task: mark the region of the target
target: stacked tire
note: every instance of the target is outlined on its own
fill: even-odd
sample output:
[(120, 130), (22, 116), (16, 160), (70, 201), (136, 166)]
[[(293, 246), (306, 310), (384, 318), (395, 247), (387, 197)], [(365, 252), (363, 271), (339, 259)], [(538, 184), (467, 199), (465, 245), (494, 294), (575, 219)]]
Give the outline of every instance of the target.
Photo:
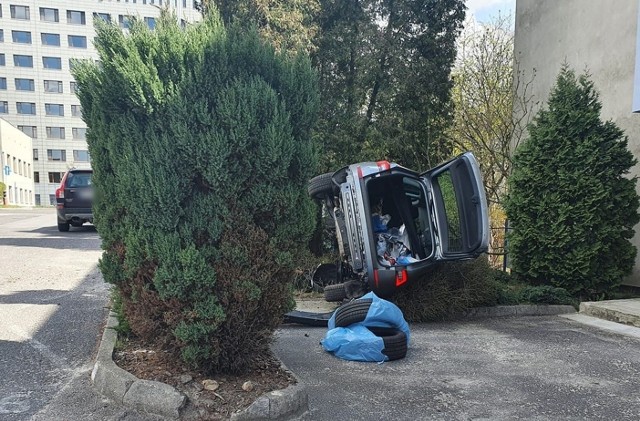
[(406, 356), (408, 347), (408, 341), (407, 334), (397, 326), (393, 326), (395, 320), (390, 320), (386, 321), (389, 327), (372, 326), (367, 323), (367, 318), (374, 299), (368, 298), (364, 298), (355, 300), (343, 305), (337, 309), (334, 315), (335, 327), (342, 327), (347, 328), (354, 325), (363, 325), (376, 336), (380, 337), (383, 341), (384, 346), (382, 353), (387, 357), (389, 361), (401, 359)]

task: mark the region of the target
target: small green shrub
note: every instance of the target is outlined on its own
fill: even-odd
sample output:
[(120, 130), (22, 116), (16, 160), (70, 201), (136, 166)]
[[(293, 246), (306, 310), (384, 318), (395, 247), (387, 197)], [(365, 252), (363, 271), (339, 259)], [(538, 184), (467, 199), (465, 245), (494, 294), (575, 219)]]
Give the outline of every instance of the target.
[(545, 285), (541, 286), (529, 286), (524, 288), (520, 293), (519, 301), (522, 303), (541, 304), (555, 304), (576, 305), (577, 301), (566, 289)]
[(124, 312), (122, 300), (122, 296), (120, 292), (117, 288), (111, 288), (111, 309), (116, 315), (118, 321), (118, 325), (115, 329), (118, 334), (124, 336), (128, 336), (132, 333), (130, 325), (127, 319), (124, 314)]

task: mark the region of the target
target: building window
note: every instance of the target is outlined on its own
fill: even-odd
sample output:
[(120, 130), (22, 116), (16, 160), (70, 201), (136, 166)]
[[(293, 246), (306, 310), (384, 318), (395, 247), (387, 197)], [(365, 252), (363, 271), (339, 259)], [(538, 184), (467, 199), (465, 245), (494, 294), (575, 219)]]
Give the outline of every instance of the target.
[(39, 183), (39, 181), (40, 183), (39, 172), (34, 172), (33, 176), (34, 180), (35, 183)]
[(132, 25), (133, 17), (129, 15), (119, 15), (119, 23), (120, 27), (126, 29), (130, 29), (131, 25)]
[(85, 140), (86, 138), (86, 128), (72, 128), (72, 136), (74, 140)]
[(38, 149), (33, 149), (33, 159), (34, 161), (38, 161)]
[(45, 103), (45, 114), (48, 116), (64, 116), (64, 108), (63, 104), (55, 104)]
[(5, 55), (4, 53), (0, 53), (0, 66), (5, 66)]
[(73, 35), (68, 35), (68, 43), (69, 47), (76, 48), (87, 48), (87, 39), (85, 36)]
[(104, 22), (111, 23), (111, 15), (107, 13), (94, 13), (93, 16), (94, 16), (94, 20), (96, 19), (100, 19), (104, 21)]
[(18, 114), (31, 115), (35, 115), (36, 113), (36, 105), (35, 103), (23, 102), (17, 102), (16, 105)]
[(0, 29), (0, 42), (4, 42), (4, 30), (2, 29)]
[(63, 127), (46, 127), (46, 131), (47, 139), (65, 139), (65, 128)]
[[(35, 205), (37, 206), (41, 206), (41, 195), (39, 194), (35, 194)], [(55, 198), (55, 195), (54, 196)]]
[(88, 162), (90, 161), (89, 152), (85, 150), (75, 150), (73, 151), (74, 161), (79, 162)]
[(32, 68), (33, 66), (33, 57), (29, 55), (17, 55), (13, 54), (14, 62), (14, 66), (17, 67), (27, 67)]
[(0, 114), (8, 114), (8, 101), (0, 101)]
[(49, 161), (66, 161), (66, 152), (65, 150), (57, 149), (47, 149), (47, 157)]
[(54, 69), (58, 70), (62, 69), (61, 62), (61, 58), (57, 57), (43, 57), (43, 65), (45, 69)]
[(57, 204), (57, 200), (55, 194), (49, 194), (49, 204), (53, 206)]
[[(63, 178), (64, 174), (63, 172), (50, 172), (49, 171), (48, 176), (49, 183), (60, 183), (62, 178)], [(55, 199), (55, 195), (53, 195), (54, 197)]]
[(60, 36), (59, 34), (47, 33), (41, 33), (41, 40), (43, 45), (56, 46), (60, 46)]
[(40, 17), (41, 21), (52, 22), (59, 22), (59, 13), (58, 9), (50, 8), (42, 8), (42, 6), (39, 10), (40, 13)]
[(47, 93), (63, 93), (63, 83), (62, 81), (50, 80), (44, 80), (44, 91)]
[[(17, 125), (18, 129), (22, 131), (24, 133), (32, 138), (37, 138), (37, 127), (35, 126), (25, 126)], [(37, 149), (34, 149), (34, 160), (37, 160)]]
[(6, 77), (0, 77), (0, 90), (6, 90), (7, 88), (7, 84)]
[(79, 105), (71, 105), (71, 115), (75, 117), (82, 117), (82, 113), (81, 106)]
[[(78, 87), (76, 82), (75, 81), (71, 81), (70, 84), (70, 91), (75, 94), (76, 93), (78, 92)], [(72, 104), (72, 115), (74, 115), (73, 112), (73, 108), (74, 106)]]
[(34, 91), (35, 89), (34, 80), (32, 79), (28, 79), (16, 78), (15, 81), (15, 89), (19, 91)]
[(14, 5), (10, 5), (10, 10), (11, 18), (14, 19), (29, 20), (30, 16), (29, 7), (27, 6)]
[(156, 26), (156, 22), (155, 18), (151, 17), (144, 17), (144, 21), (150, 29), (154, 30)]
[(32, 42), (31, 32), (26, 31), (22, 31), (12, 30), (12, 41), (15, 43), (27, 44), (31, 44)]
[(19, 175), (23, 175), (23, 169), (22, 160), (19, 159), (18, 162), (18, 173)]
[(67, 23), (72, 24), (80, 25), (84, 25), (86, 24), (85, 17), (85, 12), (81, 11), (67, 10)]

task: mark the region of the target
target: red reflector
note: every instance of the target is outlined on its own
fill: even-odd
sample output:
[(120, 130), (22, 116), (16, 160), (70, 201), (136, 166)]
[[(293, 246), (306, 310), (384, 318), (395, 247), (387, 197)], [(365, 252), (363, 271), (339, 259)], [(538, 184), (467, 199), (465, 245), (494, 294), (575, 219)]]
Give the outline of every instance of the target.
[(408, 279), (408, 277), (406, 269), (399, 272), (396, 272), (396, 287), (398, 287), (406, 283)]
[(357, 168), (358, 177), (361, 179), (363, 178), (363, 174), (362, 169), (359, 165)]
[(378, 167), (381, 171), (389, 170), (390, 168), (390, 164), (388, 161), (384, 160), (382, 161), (377, 161), (376, 163)]
[(376, 288), (380, 287), (379, 286), (379, 278), (378, 269), (374, 269), (374, 280)]

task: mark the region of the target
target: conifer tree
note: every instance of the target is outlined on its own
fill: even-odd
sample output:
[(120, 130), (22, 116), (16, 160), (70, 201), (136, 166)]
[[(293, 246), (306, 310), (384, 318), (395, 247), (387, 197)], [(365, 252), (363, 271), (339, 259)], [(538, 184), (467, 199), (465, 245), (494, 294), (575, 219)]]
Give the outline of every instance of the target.
[(627, 148), (627, 139), (622, 130), (610, 121), (603, 122), (600, 117), (601, 105), (598, 94), (588, 74), (577, 75), (565, 65), (561, 70), (547, 104), (548, 108), (540, 111), (528, 128), (530, 137), (515, 153), (513, 172), (509, 180), (509, 192), (506, 209), (512, 230), (509, 242), (509, 254), (514, 272), (522, 279), (533, 284), (548, 284), (566, 289), (573, 294), (588, 298), (601, 297), (622, 281), (623, 277), (631, 272), (637, 250), (629, 241), (634, 232), (633, 227), (639, 220), (638, 211), (639, 200), (635, 190), (636, 178), (628, 176), (629, 169), (637, 162)]

